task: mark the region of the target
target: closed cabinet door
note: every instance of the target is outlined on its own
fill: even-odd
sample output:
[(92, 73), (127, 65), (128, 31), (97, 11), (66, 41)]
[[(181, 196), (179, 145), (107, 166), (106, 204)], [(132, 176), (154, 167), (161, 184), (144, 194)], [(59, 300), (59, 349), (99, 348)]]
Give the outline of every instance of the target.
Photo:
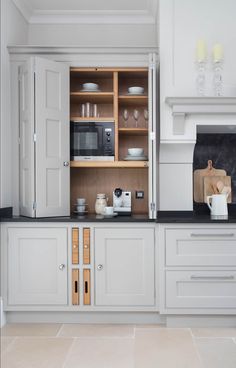
[(8, 231), (8, 305), (67, 305), (67, 228), (10, 228)]
[(114, 228), (106, 229), (95, 229), (95, 303), (99, 306), (153, 306), (155, 302), (154, 263), (154, 230), (142, 228)]

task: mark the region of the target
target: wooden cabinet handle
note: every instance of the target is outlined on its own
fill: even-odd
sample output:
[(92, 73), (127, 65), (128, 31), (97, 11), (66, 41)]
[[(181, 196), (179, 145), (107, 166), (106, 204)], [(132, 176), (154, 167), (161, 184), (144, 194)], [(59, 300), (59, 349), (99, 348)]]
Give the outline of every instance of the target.
[(72, 228), (72, 264), (79, 264), (79, 229), (77, 228)]
[(83, 264), (90, 264), (90, 228), (83, 228)]
[(75, 305), (79, 305), (79, 270), (77, 269), (73, 269), (72, 272), (72, 304)]
[(83, 272), (83, 281), (84, 285), (83, 296), (83, 301), (84, 305), (90, 305), (91, 303), (91, 294), (90, 277), (90, 269), (84, 269)]

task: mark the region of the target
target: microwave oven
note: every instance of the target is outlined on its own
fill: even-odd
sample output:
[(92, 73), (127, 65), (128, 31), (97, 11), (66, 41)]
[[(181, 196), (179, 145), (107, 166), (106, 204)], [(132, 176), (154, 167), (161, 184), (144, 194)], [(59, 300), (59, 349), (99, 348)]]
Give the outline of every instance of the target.
[(71, 160), (78, 161), (114, 161), (114, 122), (95, 122), (91, 121), (87, 122), (70, 121), (70, 152)]

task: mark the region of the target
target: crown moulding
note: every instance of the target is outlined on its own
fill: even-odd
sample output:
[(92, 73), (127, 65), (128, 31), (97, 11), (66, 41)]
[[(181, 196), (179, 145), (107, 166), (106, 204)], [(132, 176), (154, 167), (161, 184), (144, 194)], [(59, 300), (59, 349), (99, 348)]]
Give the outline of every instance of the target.
[(157, 11), (156, 0), (149, 0), (148, 3), (147, 9), (141, 10), (35, 10), (26, 3), (25, 0), (12, 0), (15, 5), (30, 25), (31, 24), (156, 24), (156, 13)]
[(185, 135), (186, 116), (189, 115), (224, 115), (236, 115), (236, 97), (166, 97), (165, 102), (172, 108), (173, 124), (173, 135)]

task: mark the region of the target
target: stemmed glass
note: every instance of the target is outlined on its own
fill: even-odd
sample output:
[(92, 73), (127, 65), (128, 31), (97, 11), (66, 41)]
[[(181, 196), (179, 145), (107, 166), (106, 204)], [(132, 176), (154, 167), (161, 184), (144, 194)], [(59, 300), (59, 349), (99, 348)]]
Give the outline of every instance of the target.
[(137, 129), (138, 125), (138, 121), (140, 114), (138, 110), (136, 108), (133, 112), (133, 117), (135, 121), (135, 126)]
[(124, 109), (123, 113), (124, 125), (126, 129), (127, 127), (127, 122), (129, 118), (129, 113), (127, 109)]
[(145, 125), (147, 129), (148, 127), (148, 125), (149, 113), (147, 109), (144, 109), (144, 113)]

